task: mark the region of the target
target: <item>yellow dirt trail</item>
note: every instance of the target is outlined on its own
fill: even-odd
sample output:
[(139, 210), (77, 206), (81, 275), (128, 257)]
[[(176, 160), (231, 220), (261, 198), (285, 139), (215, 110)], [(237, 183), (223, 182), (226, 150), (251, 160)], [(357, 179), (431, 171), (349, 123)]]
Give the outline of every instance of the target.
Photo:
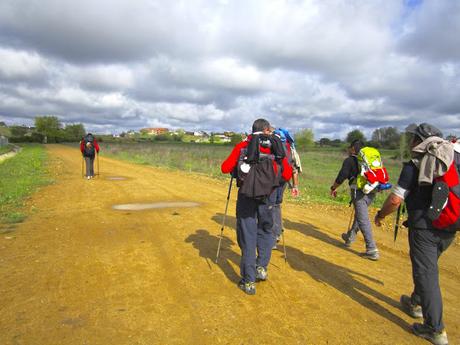
[[(100, 157), (100, 177), (89, 181), (81, 178), (81, 158), (77, 149), (49, 144), (48, 149), (57, 183), (41, 189), (26, 203), (31, 212), (26, 221), (0, 234), (0, 344), (86, 345), (155, 344), (428, 344), (410, 333), (409, 326), (414, 321), (398, 308), (399, 296), (412, 290), (410, 262), (407, 253), (406, 231), (403, 230), (395, 245), (390, 231), (374, 229), (382, 260), (374, 263), (358, 256), (365, 246), (361, 239), (350, 249), (343, 248), (340, 235), (348, 223), (349, 209), (286, 203), (283, 209), (287, 258), (286, 264), (281, 250), (273, 252), (268, 281), (257, 284), (257, 294), (249, 297), (237, 288), (240, 252), (236, 242), (234, 217), (236, 189), (232, 194), (219, 263), (214, 263), (228, 183), (197, 175), (132, 164)], [(460, 296), (459, 245), (453, 245), (441, 258), (441, 281), (444, 303), (444, 317), (451, 344), (460, 344), (459, 314)], [(199, 203), (198, 207), (171, 207), (137, 211), (112, 209), (114, 205), (142, 203), (174, 203)]]

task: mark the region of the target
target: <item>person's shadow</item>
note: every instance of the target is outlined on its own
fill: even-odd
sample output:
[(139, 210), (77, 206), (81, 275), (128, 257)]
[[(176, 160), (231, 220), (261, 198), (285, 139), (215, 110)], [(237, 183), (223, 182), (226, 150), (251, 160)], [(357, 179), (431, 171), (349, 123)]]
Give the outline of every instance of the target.
[(306, 273), (316, 281), (321, 282), (330, 286), (353, 299), (354, 301), (403, 328), (409, 330), (409, 324), (398, 316), (392, 313), (382, 305), (373, 301), (367, 296), (371, 296), (385, 303), (390, 306), (400, 309), (399, 303), (366, 285), (353, 277), (355, 275), (364, 278), (372, 282), (384, 285), (381, 281), (366, 275), (338, 265), (329, 262), (321, 258), (304, 253), (298, 249), (290, 246), (287, 249), (289, 256), (288, 263), (294, 270)]
[(287, 219), (283, 219), (284, 230), (293, 230), (298, 232), (306, 236), (312, 237), (323, 242), (334, 246), (358, 255), (363, 255), (357, 251), (345, 246), (343, 241), (339, 240), (336, 238), (332, 237), (326, 233), (319, 230), (318, 228), (311, 224), (307, 223), (294, 222)]
[[(208, 230), (202, 229), (198, 229), (196, 232), (188, 236), (185, 240), (186, 243), (191, 243), (194, 248), (198, 250), (200, 257), (203, 257), (206, 261), (211, 270), (212, 270), (211, 262), (215, 263), (217, 250), (220, 237), (211, 235)], [(236, 283), (240, 280), (240, 275), (233, 269), (232, 262), (239, 267), (240, 260), (240, 256), (232, 250), (231, 246), (235, 244), (229, 237), (223, 236), (221, 241), (220, 254), (216, 265), (221, 269), (229, 280)]]
[[(224, 230), (228, 228), (231, 229), (236, 230), (236, 218), (235, 216), (231, 216), (227, 214), (226, 217), (225, 222), (225, 226)], [(211, 219), (221, 226), (222, 224), (223, 219), (224, 215), (223, 213), (216, 213), (215, 215), (211, 217)]]

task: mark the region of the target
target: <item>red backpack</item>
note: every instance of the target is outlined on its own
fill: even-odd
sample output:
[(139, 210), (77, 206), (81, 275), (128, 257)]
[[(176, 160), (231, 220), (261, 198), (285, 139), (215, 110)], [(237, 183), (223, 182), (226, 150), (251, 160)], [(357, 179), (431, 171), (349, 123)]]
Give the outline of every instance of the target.
[(448, 170), (444, 175), (434, 179), (432, 198), (432, 202), (428, 211), (427, 215), (436, 229), (451, 231), (456, 231), (460, 230), (460, 173), (456, 162), (460, 156), (460, 153), (455, 153), (455, 158)]

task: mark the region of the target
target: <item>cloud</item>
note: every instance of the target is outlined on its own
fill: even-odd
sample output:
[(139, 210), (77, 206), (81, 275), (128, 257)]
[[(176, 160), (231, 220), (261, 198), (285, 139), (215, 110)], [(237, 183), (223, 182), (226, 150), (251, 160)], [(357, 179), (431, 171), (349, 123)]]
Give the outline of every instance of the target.
[(368, 133), (378, 126), (398, 126), (401, 130), (410, 122), (430, 121), (447, 131), (459, 131), (460, 101), (460, 54), (458, 33), (460, 5), (452, 1), (357, 1), (284, 0), (224, 1), (194, 0), (179, 2), (142, 0), (134, 2), (120, 0), (82, 1), (75, 2), (52, 0), (5, 0), (0, 3), (0, 119), (9, 123), (32, 120), (36, 114), (56, 114), (64, 122), (82, 122), (91, 131), (118, 131), (153, 126), (193, 129), (249, 131), (254, 118), (267, 117), (273, 124), (294, 129), (312, 128), (317, 136), (344, 137), (350, 129), (359, 128)]

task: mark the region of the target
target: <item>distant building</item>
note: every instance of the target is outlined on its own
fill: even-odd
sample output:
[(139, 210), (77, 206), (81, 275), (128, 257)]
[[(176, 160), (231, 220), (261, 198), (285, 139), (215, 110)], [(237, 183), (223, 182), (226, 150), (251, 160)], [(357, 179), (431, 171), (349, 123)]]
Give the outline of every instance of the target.
[(143, 134), (151, 135), (154, 136), (162, 134), (165, 134), (169, 132), (169, 129), (167, 128), (144, 128), (139, 131)]

